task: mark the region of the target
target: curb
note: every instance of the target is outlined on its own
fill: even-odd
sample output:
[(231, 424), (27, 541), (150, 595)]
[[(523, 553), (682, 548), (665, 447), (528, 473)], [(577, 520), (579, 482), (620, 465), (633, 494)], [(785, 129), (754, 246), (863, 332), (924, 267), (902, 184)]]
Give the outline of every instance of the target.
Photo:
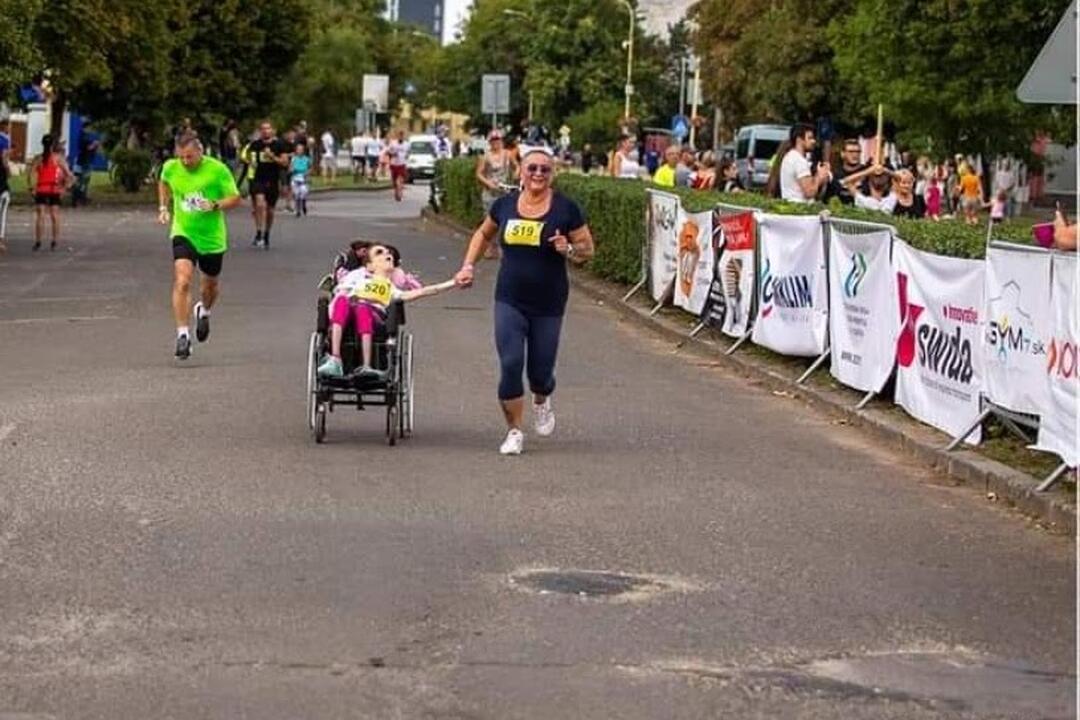
[[(125, 209), (149, 207), (156, 206), (157, 200), (156, 196), (142, 199), (134, 198), (127, 198), (122, 195), (107, 195), (108, 200), (92, 199), (90, 204), (76, 209), (67, 204), (60, 206), (64, 210), (75, 210), (79, 212), (91, 212), (114, 209)], [(363, 193), (393, 190), (391, 185), (378, 184), (373, 186), (359, 186), (310, 188), (309, 195), (318, 195), (336, 192), (349, 193), (359, 192)], [(33, 201), (20, 192), (20, 196), (11, 201), (10, 207), (33, 208)]]
[[(1065, 500), (1060, 492), (1036, 493), (1037, 479), (966, 448), (947, 453), (943, 448), (948, 439), (942, 434), (913, 420), (901, 421), (878, 408), (854, 409), (851, 399), (839, 391), (805, 385), (796, 385), (793, 378), (779, 372), (767, 361), (741, 355), (724, 355), (725, 347), (709, 339), (688, 337), (687, 325), (671, 318), (650, 315), (645, 308), (622, 302), (626, 287), (587, 275), (587, 271), (573, 270), (569, 275), (575, 288), (639, 324), (672, 340), (677, 346), (706, 356), (721, 366), (757, 380), (770, 390), (786, 392), (821, 410), (840, 415), (846, 424), (860, 427), (923, 464), (983, 493), (989, 501), (999, 500), (1044, 524), (1048, 530), (1072, 535), (1076, 534), (1076, 507)], [(471, 232), (453, 220), (424, 208), (420, 214), (423, 219), (467, 236)]]

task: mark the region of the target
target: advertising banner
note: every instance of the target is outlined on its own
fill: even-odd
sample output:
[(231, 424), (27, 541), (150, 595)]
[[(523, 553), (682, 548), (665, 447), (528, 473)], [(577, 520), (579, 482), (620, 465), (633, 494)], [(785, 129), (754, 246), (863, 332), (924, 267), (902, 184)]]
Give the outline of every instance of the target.
[(1080, 310), (1077, 303), (1076, 268), (1076, 253), (1053, 255), (1052, 266), (1050, 328), (1044, 368), (1044, 383), (1048, 400), (1040, 419), (1039, 437), (1035, 448), (1058, 454), (1070, 467), (1076, 467), (1080, 459), (1078, 448), (1078, 390), (1080, 386)]
[(696, 315), (700, 315), (704, 309), (708, 296), (715, 265), (712, 237), (712, 210), (696, 213), (680, 212), (679, 219), (677, 268), (673, 302), (675, 306), (682, 308)]
[(984, 393), (994, 404), (1016, 412), (1040, 414), (1048, 404), (1046, 376), (1046, 357), (1051, 310), (1051, 253), (992, 245), (988, 250), (985, 269), (986, 322), (982, 345), (985, 372)]
[(828, 331), (827, 272), (821, 220), (816, 216), (782, 216), (765, 214), (759, 221), (760, 260), (757, 315), (752, 334), (752, 342), (786, 355), (819, 356), (825, 349)]
[(677, 226), (681, 208), (678, 196), (663, 193), (649, 192), (649, 225), (648, 230), (649, 252), (649, 283), (650, 293), (654, 301), (661, 302), (675, 277), (677, 266)]
[[(898, 238), (894, 244), (894, 264), (896, 271), (901, 330), (897, 344), (896, 402), (914, 417), (953, 436), (958, 435), (980, 415), (980, 395), (983, 377), (981, 343), (984, 288), (984, 261), (946, 257), (917, 251)], [(981, 429), (977, 429), (966, 440), (975, 445), (981, 440)]]
[(713, 287), (711, 294), (713, 323), (718, 325), (723, 333), (731, 337), (743, 337), (750, 328), (755, 276), (755, 241), (756, 231), (754, 213), (749, 211), (736, 214), (723, 215), (717, 211), (714, 217), (714, 244), (719, 250), (713, 278)]
[(844, 385), (866, 392), (879, 392), (891, 374), (896, 358), (896, 344), (900, 330), (900, 321), (895, 308), (897, 294), (896, 277), (890, 258), (892, 235), (889, 230), (853, 233), (831, 226), (830, 232), (829, 269), (831, 374)]

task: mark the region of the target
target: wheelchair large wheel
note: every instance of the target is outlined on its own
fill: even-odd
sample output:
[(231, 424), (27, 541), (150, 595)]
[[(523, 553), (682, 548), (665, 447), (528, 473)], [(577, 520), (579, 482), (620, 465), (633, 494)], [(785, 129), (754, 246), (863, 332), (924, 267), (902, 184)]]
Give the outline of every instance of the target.
[(306, 414), (309, 429), (314, 429), (315, 423), (316, 400), (315, 396), (317, 388), (317, 370), (322, 341), (322, 335), (318, 332), (313, 332), (310, 339), (307, 368), (307, 378), (306, 387), (307, 391)]
[(407, 334), (404, 339), (401, 357), (401, 410), (400, 415), (401, 437), (407, 437), (412, 434), (414, 425), (414, 397), (415, 389), (414, 376), (413, 335)]
[(317, 402), (315, 408), (313, 419), (313, 432), (315, 441), (320, 444), (324, 442), (326, 434), (326, 426), (327, 404), (322, 402)]

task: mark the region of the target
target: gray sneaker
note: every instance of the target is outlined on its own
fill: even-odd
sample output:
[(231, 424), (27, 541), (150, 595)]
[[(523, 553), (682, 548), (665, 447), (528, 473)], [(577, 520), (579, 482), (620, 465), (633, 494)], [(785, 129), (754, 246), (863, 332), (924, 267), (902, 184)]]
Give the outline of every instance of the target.
[(330, 355), (323, 363), (319, 365), (317, 372), (319, 376), (330, 378), (340, 378), (344, 376), (344, 373), (341, 359)]

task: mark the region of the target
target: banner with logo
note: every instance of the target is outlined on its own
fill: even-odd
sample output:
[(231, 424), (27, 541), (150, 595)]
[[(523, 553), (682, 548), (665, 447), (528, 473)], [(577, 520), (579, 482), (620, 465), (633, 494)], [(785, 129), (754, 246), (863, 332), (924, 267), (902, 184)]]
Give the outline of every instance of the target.
[(826, 294), (827, 272), (821, 220), (816, 216), (781, 216), (764, 214), (759, 221), (760, 263), (758, 289), (758, 307), (752, 335), (753, 342), (785, 355), (818, 356), (825, 350), (828, 331), (828, 304)]
[(856, 233), (846, 232), (834, 224), (830, 229), (829, 269), (831, 374), (844, 385), (866, 392), (879, 392), (891, 375), (896, 356), (896, 344), (900, 329), (900, 321), (895, 308), (897, 294), (896, 277), (890, 258), (892, 235), (889, 230)]
[[(981, 313), (984, 306), (984, 261), (946, 257), (917, 251), (898, 238), (894, 244), (894, 265), (896, 269), (901, 330), (897, 344), (896, 402), (914, 417), (953, 436), (958, 435), (980, 415), (980, 392), (982, 388)], [(966, 440), (975, 445), (981, 440), (981, 429), (977, 429)]]
[(736, 214), (723, 215), (718, 211), (714, 218), (715, 234), (719, 236), (715, 246), (723, 249), (719, 253), (715, 267), (713, 282), (713, 318), (720, 318), (719, 327), (724, 334), (736, 338), (744, 336), (750, 327), (755, 277), (755, 242), (756, 232), (754, 212), (749, 211)]
[(663, 193), (649, 192), (649, 226), (648, 230), (649, 252), (649, 285), (651, 295), (654, 301), (659, 302), (663, 300), (676, 275), (677, 249), (677, 228), (681, 207), (678, 196)]
[(1077, 300), (1076, 271), (1076, 253), (1054, 254), (1052, 262), (1051, 315), (1043, 382), (1046, 388), (1047, 404), (1041, 416), (1038, 440), (1035, 449), (1056, 453), (1071, 467), (1076, 467), (1080, 461), (1078, 446), (1078, 391), (1080, 387), (1080, 313)]
[(709, 290), (715, 266), (712, 228), (713, 210), (696, 213), (680, 212), (679, 217), (677, 268), (673, 302), (675, 306), (682, 308), (696, 315), (701, 314), (708, 299)]
[(988, 249), (985, 268), (986, 325), (982, 345), (985, 371), (984, 392), (994, 404), (1017, 412), (1041, 414), (1049, 402), (1045, 380), (1046, 352), (1050, 322), (1051, 257), (1049, 252), (993, 245)]

